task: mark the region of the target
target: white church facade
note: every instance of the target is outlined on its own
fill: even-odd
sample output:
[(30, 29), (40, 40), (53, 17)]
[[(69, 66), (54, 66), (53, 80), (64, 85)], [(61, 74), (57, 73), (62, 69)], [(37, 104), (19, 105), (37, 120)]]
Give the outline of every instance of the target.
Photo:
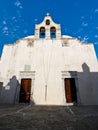
[(98, 63), (93, 45), (94, 44), (88, 43), (89, 44), (84, 44), (79, 40), (70, 36), (64, 35), (61, 34), (61, 29), (60, 25), (53, 22), (51, 16), (47, 15), (44, 19), (42, 23), (35, 25), (35, 34), (18, 40), (13, 44), (5, 44), (3, 50), (0, 62), (0, 104), (15, 104), (28, 103), (38, 105), (72, 105), (76, 104), (87, 105), (98, 105)]

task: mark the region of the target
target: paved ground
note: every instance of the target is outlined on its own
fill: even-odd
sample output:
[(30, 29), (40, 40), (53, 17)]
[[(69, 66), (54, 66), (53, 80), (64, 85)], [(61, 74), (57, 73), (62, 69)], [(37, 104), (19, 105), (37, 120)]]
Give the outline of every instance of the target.
[(24, 105), (18, 106), (18, 105), (16, 106), (0, 106), (0, 130), (98, 130), (98, 106), (75, 106), (71, 107), (67, 106), (66, 107), (56, 106), (38, 106)]

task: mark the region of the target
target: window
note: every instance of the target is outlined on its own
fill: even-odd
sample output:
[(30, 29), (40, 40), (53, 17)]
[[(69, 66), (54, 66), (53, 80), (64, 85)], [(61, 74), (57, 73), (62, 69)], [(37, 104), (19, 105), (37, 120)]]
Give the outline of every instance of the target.
[(45, 27), (41, 27), (40, 30), (40, 38), (45, 38)]
[(56, 28), (55, 27), (51, 27), (50, 30), (50, 34), (51, 38), (56, 38)]
[(47, 19), (46, 21), (46, 25), (50, 25), (50, 20)]

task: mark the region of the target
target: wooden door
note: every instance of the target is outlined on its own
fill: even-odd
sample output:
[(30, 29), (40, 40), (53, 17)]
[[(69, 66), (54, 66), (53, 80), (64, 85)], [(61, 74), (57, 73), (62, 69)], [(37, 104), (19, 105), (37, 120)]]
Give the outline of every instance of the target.
[(67, 103), (71, 103), (77, 100), (76, 91), (75, 79), (73, 78), (67, 78), (64, 80), (65, 84), (65, 93), (66, 101)]
[(30, 101), (31, 87), (31, 79), (22, 79), (21, 82), (20, 94), (19, 101), (21, 103), (29, 103)]

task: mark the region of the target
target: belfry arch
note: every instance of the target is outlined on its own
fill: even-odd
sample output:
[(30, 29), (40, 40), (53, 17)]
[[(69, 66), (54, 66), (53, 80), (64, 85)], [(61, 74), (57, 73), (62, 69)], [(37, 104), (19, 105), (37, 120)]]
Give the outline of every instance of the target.
[(45, 27), (41, 27), (40, 30), (40, 38), (45, 38), (45, 32), (46, 34)]
[(60, 39), (61, 37), (61, 28), (60, 24), (55, 23), (52, 19), (50, 15), (46, 15), (44, 19), (40, 24), (36, 24), (35, 27), (35, 36), (34, 34), (35, 39), (41, 39), (39, 38), (43, 39), (41, 38), (46, 39)]
[(56, 28), (55, 27), (51, 27), (50, 30), (50, 37), (52, 38), (56, 38)]
[(46, 25), (50, 25), (50, 20), (48, 18), (46, 21)]

